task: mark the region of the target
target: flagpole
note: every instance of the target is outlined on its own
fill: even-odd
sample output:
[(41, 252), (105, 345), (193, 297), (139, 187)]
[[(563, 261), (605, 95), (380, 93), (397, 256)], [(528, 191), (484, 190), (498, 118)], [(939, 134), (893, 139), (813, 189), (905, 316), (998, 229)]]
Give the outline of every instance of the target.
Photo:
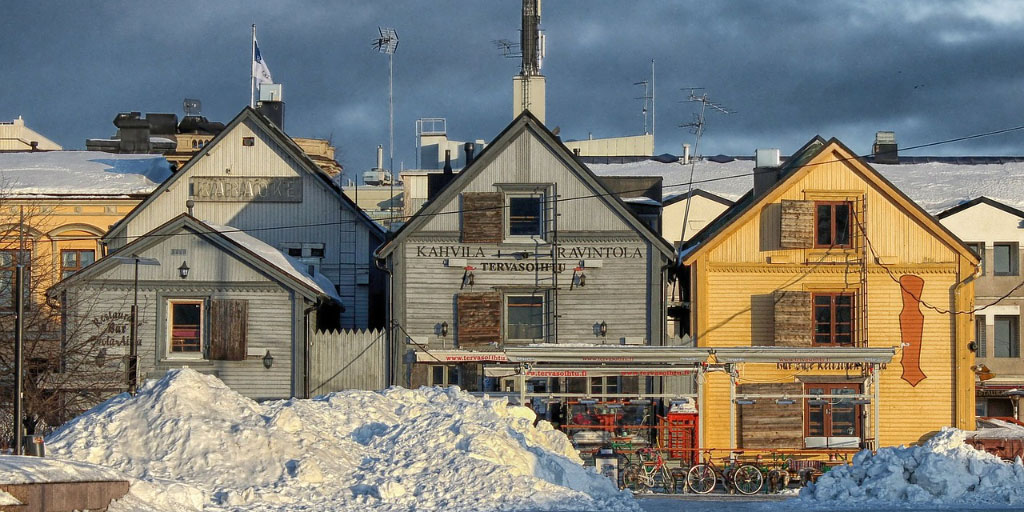
[(252, 24), (251, 56), (250, 65), (250, 84), (251, 88), (250, 95), (250, 108), (255, 108), (255, 79), (253, 63), (255, 62), (256, 54), (255, 56), (256, 48), (256, 24)]

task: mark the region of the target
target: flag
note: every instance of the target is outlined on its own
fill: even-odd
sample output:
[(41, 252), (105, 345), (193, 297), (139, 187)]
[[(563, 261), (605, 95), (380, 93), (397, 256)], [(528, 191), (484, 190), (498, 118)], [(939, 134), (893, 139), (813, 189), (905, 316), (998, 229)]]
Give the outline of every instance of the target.
[(254, 57), (252, 65), (252, 75), (255, 77), (257, 86), (264, 83), (273, 83), (272, 77), (268, 67), (262, 57), (256, 41), (254, 39)]

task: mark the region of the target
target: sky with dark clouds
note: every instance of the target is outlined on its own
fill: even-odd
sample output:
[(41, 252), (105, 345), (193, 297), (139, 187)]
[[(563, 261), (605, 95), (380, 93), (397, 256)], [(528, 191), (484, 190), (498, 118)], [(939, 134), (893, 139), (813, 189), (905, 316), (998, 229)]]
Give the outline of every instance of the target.
[[(686, 102), (686, 87), (704, 87), (710, 98), (735, 112), (710, 114), (700, 153), (750, 155), (757, 147), (778, 147), (787, 155), (815, 135), (837, 137), (857, 152), (868, 153), (876, 130), (894, 130), (902, 147), (1024, 125), (1024, 1), (677, 1), (547, 0), (542, 3), (542, 26), (547, 38), (547, 124), (560, 127), (564, 139), (642, 134), (641, 87), (632, 84), (649, 78), (651, 58), (656, 62), (656, 153), (681, 153), (680, 144), (694, 139), (680, 124), (690, 122), (697, 104)], [(520, 0), (285, 1), (96, 1), (8, 0), (0, 20), (1, 121), (23, 116), (29, 126), (69, 149), (84, 148), (84, 139), (110, 137), (116, 129), (110, 122), (119, 111), (172, 112), (181, 116), (183, 98), (201, 98), (206, 117), (227, 123), (249, 102), (250, 26), (256, 22), (261, 51), (286, 100), (286, 131), (293, 136), (331, 138), (338, 149), (337, 159), (351, 172), (373, 166), (376, 144), (387, 144), (387, 59), (372, 49), (378, 26), (394, 26), (401, 41), (394, 59), (395, 167), (414, 167), (414, 120), (423, 117), (446, 117), (450, 139), (491, 139), (512, 120), (512, 78), (518, 71), (518, 61), (503, 58), (493, 39), (518, 39)], [(924, 155), (1024, 155), (1024, 130), (906, 153)]]

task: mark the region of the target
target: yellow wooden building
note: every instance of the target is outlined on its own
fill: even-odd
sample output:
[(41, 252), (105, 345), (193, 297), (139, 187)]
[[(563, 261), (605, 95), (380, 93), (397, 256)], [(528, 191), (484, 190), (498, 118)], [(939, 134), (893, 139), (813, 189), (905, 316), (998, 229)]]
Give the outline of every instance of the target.
[(914, 443), (945, 426), (974, 429), (973, 333), (973, 281), (978, 261), (966, 245), (840, 142), (816, 137), (783, 164), (759, 156), (752, 190), (680, 249), (695, 346), (708, 348), (712, 356), (700, 387), (701, 446), (720, 449), (856, 449)]

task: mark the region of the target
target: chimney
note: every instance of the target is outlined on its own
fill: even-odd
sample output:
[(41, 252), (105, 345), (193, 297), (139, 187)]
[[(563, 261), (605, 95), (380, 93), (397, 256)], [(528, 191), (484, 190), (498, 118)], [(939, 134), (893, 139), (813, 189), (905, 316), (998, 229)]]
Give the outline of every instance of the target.
[(872, 148), (872, 152), (874, 156), (874, 162), (881, 164), (899, 164), (898, 153), (898, 145), (895, 138), (895, 133), (892, 131), (877, 131), (875, 141)]
[(376, 158), (376, 169), (383, 169), (383, 149), (382, 145), (378, 145), (377, 149)]
[(469, 167), (473, 163), (474, 159), (475, 144), (472, 142), (467, 142), (464, 144), (465, 158), (465, 165), (464, 169)]
[(779, 178), (780, 160), (780, 150), (776, 148), (770, 149), (757, 149), (755, 152), (755, 162), (753, 192), (755, 198), (761, 195), (770, 188), (775, 185)]
[(451, 150), (445, 150), (445, 161), (443, 169), (443, 173), (446, 175), (453, 175), (453, 170), (451, 164)]
[(38, 141), (30, 141), (30, 152), (34, 152), (38, 151), (38, 145), (39, 145)]
[(689, 164), (690, 162), (690, 145), (691, 144), (686, 143), (682, 144), (683, 152), (683, 158), (682, 163), (685, 164)]

